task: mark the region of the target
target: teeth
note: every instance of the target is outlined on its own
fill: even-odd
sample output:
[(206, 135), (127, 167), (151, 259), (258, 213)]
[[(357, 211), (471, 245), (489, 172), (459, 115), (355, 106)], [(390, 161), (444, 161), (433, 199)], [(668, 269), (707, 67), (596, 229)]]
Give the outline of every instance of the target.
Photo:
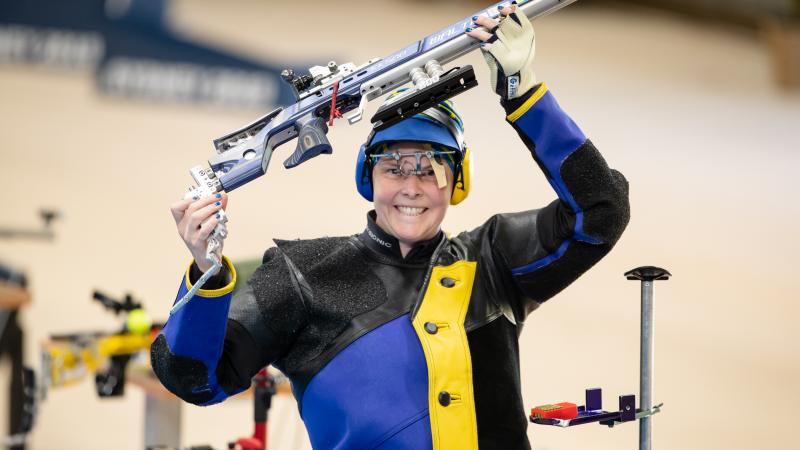
[(398, 209), (402, 214), (410, 216), (417, 216), (421, 214), (422, 214), (425, 209), (426, 208), (420, 208), (401, 206), (397, 206)]

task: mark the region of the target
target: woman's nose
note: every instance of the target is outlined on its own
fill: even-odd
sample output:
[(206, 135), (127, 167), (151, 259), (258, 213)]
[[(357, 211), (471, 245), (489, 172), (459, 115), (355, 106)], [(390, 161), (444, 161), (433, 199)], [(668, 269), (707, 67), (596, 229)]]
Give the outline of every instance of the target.
[(416, 198), (422, 194), (421, 183), (422, 183), (416, 175), (413, 175), (406, 177), (403, 183), (402, 193), (409, 197)]

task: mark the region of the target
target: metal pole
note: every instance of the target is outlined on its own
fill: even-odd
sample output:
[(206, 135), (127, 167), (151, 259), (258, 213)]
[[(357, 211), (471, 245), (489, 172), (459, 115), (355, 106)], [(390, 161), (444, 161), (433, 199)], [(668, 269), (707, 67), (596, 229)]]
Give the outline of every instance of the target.
[[(642, 411), (649, 411), (652, 407), (653, 345), (653, 281), (641, 281), (641, 318), (640, 341), (640, 407)], [(640, 418), (639, 447), (640, 450), (651, 450), (651, 416)]]
[(145, 404), (144, 433), (145, 448), (156, 447), (167, 447), (176, 449), (180, 449), (182, 409), (182, 403), (177, 398), (171, 397), (155, 392), (146, 392)]
[(624, 273), (627, 279), (641, 281), (641, 310), (640, 333), (640, 404), (639, 411), (644, 414), (639, 420), (640, 429), (639, 436), (639, 450), (652, 450), (652, 418), (649, 413), (652, 409), (652, 390), (654, 366), (653, 357), (654, 352), (653, 337), (653, 280), (667, 280), (671, 275), (667, 270), (651, 266), (643, 266)]

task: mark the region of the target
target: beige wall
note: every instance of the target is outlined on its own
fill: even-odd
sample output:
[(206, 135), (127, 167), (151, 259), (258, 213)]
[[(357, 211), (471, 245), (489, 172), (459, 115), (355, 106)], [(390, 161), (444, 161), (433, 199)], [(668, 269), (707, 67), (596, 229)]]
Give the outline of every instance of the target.
[[(623, 279), (623, 271), (650, 263), (668, 268), (675, 278), (656, 285), (656, 355), (655, 400), (666, 404), (654, 421), (654, 443), (658, 449), (737, 449), (791, 446), (800, 375), (795, 327), (799, 311), (795, 256), (800, 250), (796, 233), (800, 211), (794, 198), (798, 193), (800, 97), (779, 91), (772, 84), (766, 52), (756, 35), (643, 11), (600, 9), (579, 4), (537, 22), (537, 72), (613, 166), (625, 173), (631, 185), (632, 221), (615, 250), (589, 273), (531, 316), (521, 337), (523, 394), (527, 406), (556, 401), (582, 402), (583, 388), (602, 385), (610, 409), (618, 395), (638, 392), (638, 284)], [(2, 139), (2, 225), (35, 225), (35, 210), (46, 205), (64, 211), (53, 244), (0, 241), (0, 258), (28, 271), (36, 298), (22, 319), (28, 331), (27, 358), (36, 365), (39, 340), (51, 333), (114, 328), (117, 324), (89, 298), (94, 287), (119, 295), (131, 290), (156, 318), (165, 318), (188, 255), (175, 233), (167, 207), (189, 185), (188, 169), (212, 155), (211, 140), (264, 112), (131, 102), (99, 95), (89, 74), (20, 65), (0, 66), (0, 135)], [(331, 59), (358, 63), (383, 55), (474, 11), (480, 4), (449, 2), (438, 4), (358, 1), (346, 9), (311, 0), (305, 8), (253, 1), (222, 2), (178, 1), (172, 14), (177, 25), (191, 35), (262, 59), (323, 63)], [(367, 122), (350, 127), (340, 121), (329, 134), (336, 152), (287, 172), (278, 164), (292, 148), (279, 149), (269, 175), (231, 194), (226, 253), (234, 259), (259, 256), (272, 239), (350, 234), (361, 230), (369, 206), (353, 191), (352, 174), (356, 149), (368, 131)], [(471, 54), (460, 62), (475, 65), (482, 86), (457, 99), (476, 162), (473, 196), (450, 213), (444, 226), (454, 232), (476, 226), (493, 213), (541, 207), (555, 196), (510, 127), (505, 124), (480, 54)], [(99, 401), (88, 379), (80, 385), (51, 392), (41, 411), (30, 448), (55, 449), (141, 449), (143, 394), (133, 387), (123, 399)], [(218, 448), (251, 430), (249, 400), (232, 400), (212, 408), (185, 407), (184, 444), (209, 442)], [(634, 449), (638, 428), (631, 424), (610, 430), (594, 425), (567, 430), (530, 426), (534, 449)], [(281, 399), (273, 411), (272, 449), (301, 449), (307, 445), (291, 399)]]

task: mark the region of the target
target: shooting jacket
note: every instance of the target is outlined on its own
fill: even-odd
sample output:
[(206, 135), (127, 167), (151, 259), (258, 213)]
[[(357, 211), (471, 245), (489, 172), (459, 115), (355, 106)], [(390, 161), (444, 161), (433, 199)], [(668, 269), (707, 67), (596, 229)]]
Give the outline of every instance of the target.
[[(202, 405), (214, 404), (249, 387), (252, 375), (270, 363), (288, 375), (314, 449), (530, 449), (526, 433), (528, 423), (520, 388), (518, 337), (529, 314), (601, 259), (617, 242), (629, 219), (628, 187), (623, 175), (611, 169), (542, 83), (520, 98), (504, 103), (508, 122), (514, 127), (559, 198), (542, 209), (494, 216), (473, 230), (449, 237), (443, 233), (418, 245), (403, 259), (396, 239), (379, 229), (370, 213), (366, 230), (361, 235), (294, 241), (276, 241), (251, 279), (233, 295), (238, 275), (226, 258), (227, 271), (217, 289), (201, 290), (186, 306), (172, 315), (152, 346), (152, 368), (166, 387), (186, 401)], [(189, 266), (176, 298), (182, 297), (196, 277)]]

